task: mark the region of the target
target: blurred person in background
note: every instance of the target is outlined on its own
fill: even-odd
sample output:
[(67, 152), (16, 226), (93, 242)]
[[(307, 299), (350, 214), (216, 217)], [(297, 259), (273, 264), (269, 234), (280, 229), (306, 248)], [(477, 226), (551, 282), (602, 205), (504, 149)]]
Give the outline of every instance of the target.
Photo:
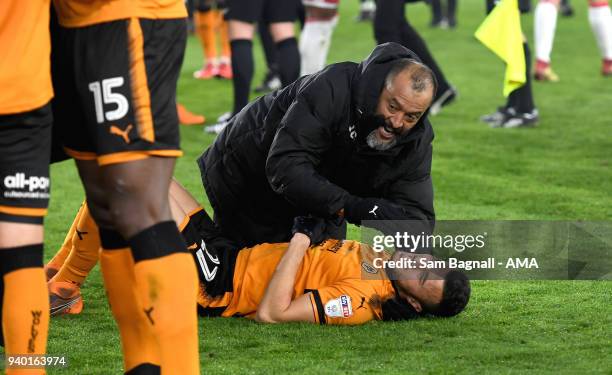
[[(510, 93), (505, 104), (501, 106), (493, 113), (481, 116), (481, 121), (495, 128), (512, 128), (530, 126), (534, 126), (539, 120), (539, 113), (535, 105), (531, 81), (531, 52), (525, 36), (523, 34), (523, 47), (526, 70), (526, 80), (525, 84)], [(530, 0), (518, 0), (519, 11), (523, 14), (529, 12), (531, 8)], [(490, 0), (486, 0), (486, 8), (487, 14), (491, 12), (498, 1)]]
[[(205, 58), (203, 67), (194, 73), (194, 78), (201, 79), (219, 78), (228, 79), (232, 79), (231, 54), (229, 42), (227, 22), (223, 18), (226, 7), (226, 0), (197, 0), (194, 15), (194, 28), (200, 40)], [(219, 36), (221, 50), (219, 55), (217, 45), (217, 36)]]
[[(559, 77), (553, 70), (551, 66), (551, 56), (556, 29), (557, 15), (560, 10), (562, 5), (560, 0), (540, 0), (535, 10), (534, 23), (534, 34), (536, 57), (535, 71), (534, 76), (536, 80), (541, 81), (555, 82), (559, 81)], [(612, 14), (609, 4), (607, 0), (589, 0), (588, 19), (602, 57), (601, 72), (602, 76), (612, 76)]]
[(326, 63), (327, 55), (329, 50), (334, 29), (338, 22), (338, 10), (339, 0), (303, 0), (306, 13), (305, 23), (301, 33), (299, 45), (301, 58), (301, 75), (305, 75), (315, 73), (324, 68)]
[(457, 0), (445, 0), (445, 8), (443, 5), (444, 0), (431, 0), (432, 16), (431, 27), (449, 28), (455, 28), (457, 24), (456, 15), (457, 4)]
[(294, 22), (298, 19), (299, 0), (229, 0), (227, 13), (225, 17), (228, 21), (231, 52), (232, 56), (233, 86), (234, 105), (231, 114), (232, 116), (238, 113), (242, 108), (248, 104), (254, 70), (254, 65), (252, 49), (252, 43), (256, 22), (260, 21), (268, 24), (275, 46), (280, 78), (283, 85), (287, 85), (299, 77), (300, 67), (300, 57), (294, 30)]
[(404, 7), (406, 2), (416, 2), (421, 0), (377, 0), (377, 7), (374, 22), (374, 32), (375, 38), (378, 44), (389, 42), (393, 42), (398, 43), (415, 52), (423, 62), (426, 65), (431, 68), (435, 75), (438, 83), (438, 88), (433, 102), (429, 111), (430, 114), (435, 115), (439, 113), (443, 107), (453, 102), (456, 98), (458, 94), (457, 90), (448, 82), (441, 69), (427, 47), (426, 43), (408, 21), (405, 15)]

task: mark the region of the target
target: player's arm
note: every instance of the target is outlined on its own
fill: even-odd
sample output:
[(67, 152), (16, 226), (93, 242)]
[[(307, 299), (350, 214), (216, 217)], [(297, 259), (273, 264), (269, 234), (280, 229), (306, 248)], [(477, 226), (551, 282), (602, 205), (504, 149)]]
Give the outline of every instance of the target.
[(256, 312), (255, 320), (259, 322), (272, 323), (298, 321), (311, 322), (315, 321), (314, 313), (310, 299), (307, 295), (303, 295), (293, 300), (293, 294), (296, 276), (307, 250), (311, 243), (318, 243), (322, 238), (325, 228), (325, 224), (323, 220), (311, 217), (296, 217), (292, 230), (293, 236), (285, 253), (279, 262)]
[(310, 238), (304, 234), (300, 233), (296, 233), (291, 240), (286, 252), (280, 261), (267, 288), (263, 298), (257, 310), (255, 321), (266, 323), (274, 323), (296, 321), (307, 321), (314, 322), (314, 317), (309, 299), (304, 295), (292, 301), (293, 291), (297, 272), (301, 264), (305, 254), (310, 244)]

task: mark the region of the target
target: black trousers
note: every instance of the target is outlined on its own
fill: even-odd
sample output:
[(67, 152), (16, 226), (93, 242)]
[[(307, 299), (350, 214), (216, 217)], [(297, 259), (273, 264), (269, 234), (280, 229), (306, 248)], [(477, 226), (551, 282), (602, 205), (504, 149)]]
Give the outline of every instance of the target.
[(428, 66), (435, 74), (438, 84), (437, 96), (445, 92), (450, 86), (440, 68), (426, 46), (425, 42), (416, 31), (409, 23), (405, 16), (405, 12), (404, 8), (405, 0), (376, 0), (377, 5), (374, 22), (374, 35), (378, 44), (389, 42), (399, 43), (417, 54), (424, 64)]

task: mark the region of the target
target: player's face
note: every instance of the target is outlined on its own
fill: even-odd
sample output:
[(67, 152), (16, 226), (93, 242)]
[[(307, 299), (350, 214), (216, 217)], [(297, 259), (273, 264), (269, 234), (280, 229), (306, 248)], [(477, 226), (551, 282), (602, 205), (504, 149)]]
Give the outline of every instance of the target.
[(432, 88), (417, 92), (412, 89), (412, 84), (410, 73), (404, 72), (397, 75), (394, 79), (391, 85), (385, 85), (380, 96), (377, 109), (377, 115), (382, 116), (385, 120), (385, 125), (373, 130), (368, 137), (368, 144), (373, 148), (381, 150), (392, 147), (397, 141), (397, 137), (410, 131), (418, 122), (431, 103), (432, 99)]
[[(404, 272), (401, 279), (396, 281), (400, 297), (407, 300), (418, 312), (422, 311), (424, 306), (430, 306), (439, 304), (442, 299), (444, 281), (442, 277), (436, 274), (432, 270), (422, 267), (418, 267)], [(430, 255), (419, 255), (415, 254), (412, 258), (416, 260), (416, 265), (420, 265), (427, 262), (420, 262), (419, 258), (428, 261), (435, 259)]]

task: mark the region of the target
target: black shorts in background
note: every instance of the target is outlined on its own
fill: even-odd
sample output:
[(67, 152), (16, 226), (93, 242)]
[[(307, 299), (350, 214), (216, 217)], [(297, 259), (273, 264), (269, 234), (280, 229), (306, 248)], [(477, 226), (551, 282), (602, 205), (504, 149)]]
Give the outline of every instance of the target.
[(227, 4), (228, 10), (225, 16), (225, 20), (233, 20), (251, 23), (255, 23), (261, 21), (267, 24), (271, 23), (290, 22), (295, 22), (298, 18), (298, 11), (301, 0), (227, 0)]
[(48, 104), (40, 108), (26, 112), (8, 115), (0, 115), (0, 221), (5, 221), (41, 224), (47, 212), (50, 190), (49, 165), (51, 150), (51, 134), (52, 118), (50, 105)]
[(132, 18), (76, 28), (59, 28), (53, 38), (52, 70), (55, 93), (54, 108), (55, 126), (59, 127), (64, 148), (69, 155), (76, 159), (87, 160), (97, 160), (100, 165), (104, 165), (142, 159), (151, 155), (174, 157), (180, 156), (178, 118), (176, 110), (176, 87), (186, 44), (186, 19), (170, 19), (156, 20)]

